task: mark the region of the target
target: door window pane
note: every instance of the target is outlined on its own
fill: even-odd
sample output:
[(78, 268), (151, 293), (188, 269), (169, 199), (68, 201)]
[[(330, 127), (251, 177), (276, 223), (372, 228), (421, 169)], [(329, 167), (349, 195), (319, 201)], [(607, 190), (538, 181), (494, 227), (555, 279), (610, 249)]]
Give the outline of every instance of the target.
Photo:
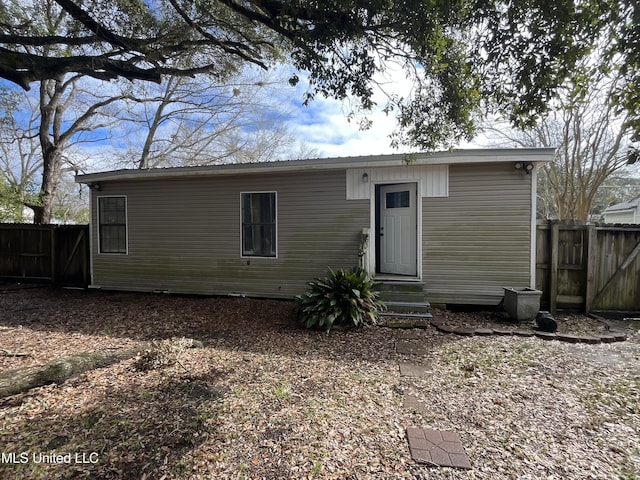
[(386, 208), (408, 208), (410, 205), (410, 191), (401, 191), (399, 192), (387, 192), (385, 200), (386, 204)]

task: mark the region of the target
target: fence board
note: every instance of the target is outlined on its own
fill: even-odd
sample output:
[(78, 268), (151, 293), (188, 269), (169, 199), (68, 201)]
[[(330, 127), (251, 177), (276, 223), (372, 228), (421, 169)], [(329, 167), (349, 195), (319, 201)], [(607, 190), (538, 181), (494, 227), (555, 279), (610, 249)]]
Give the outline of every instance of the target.
[(640, 311), (640, 225), (587, 225), (575, 223), (550, 222), (539, 224), (537, 233), (536, 284), (537, 288), (543, 291), (542, 303), (553, 312), (558, 308), (579, 308), (588, 313), (592, 310)]
[(593, 306), (595, 294), (595, 266), (598, 258), (597, 237), (597, 231), (595, 225), (588, 225), (587, 240), (587, 257), (586, 276), (585, 301), (584, 310), (586, 314), (589, 314)]
[(88, 226), (84, 225), (64, 226), (48, 225), (0, 224), (0, 278), (18, 281), (29, 281), (50, 282), (56, 285), (64, 286), (85, 287), (89, 284), (89, 253)]

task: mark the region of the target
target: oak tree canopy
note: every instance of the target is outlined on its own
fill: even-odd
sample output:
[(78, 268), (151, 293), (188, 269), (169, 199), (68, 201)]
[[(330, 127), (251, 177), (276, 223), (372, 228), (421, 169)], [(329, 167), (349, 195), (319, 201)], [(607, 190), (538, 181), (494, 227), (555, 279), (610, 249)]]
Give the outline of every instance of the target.
[[(386, 108), (397, 115), (400, 129), (395, 141), (430, 149), (474, 134), (475, 114), (491, 105), (499, 105), (515, 123), (526, 123), (545, 110), (556, 89), (574, 81), (576, 61), (588, 55), (594, 43), (608, 44), (607, 58), (595, 67), (620, 69), (626, 81), (614, 97), (620, 108), (639, 111), (639, 8), (634, 0), (205, 0), (1, 0), (0, 5), (0, 76), (28, 90), (32, 83), (72, 73), (107, 80), (118, 78), (159, 82), (164, 75), (223, 75), (243, 64), (254, 64), (266, 69), (280, 62), (288, 63), (310, 79), (307, 101), (319, 94), (338, 99), (353, 98), (364, 112), (372, 107), (374, 83), (390, 64), (402, 68), (415, 82), (412, 94), (405, 99), (391, 95)], [(59, 22), (54, 28), (46, 23), (50, 18)], [(299, 78), (294, 73), (289, 80), (294, 84)], [(635, 117), (636, 133), (640, 127)]]

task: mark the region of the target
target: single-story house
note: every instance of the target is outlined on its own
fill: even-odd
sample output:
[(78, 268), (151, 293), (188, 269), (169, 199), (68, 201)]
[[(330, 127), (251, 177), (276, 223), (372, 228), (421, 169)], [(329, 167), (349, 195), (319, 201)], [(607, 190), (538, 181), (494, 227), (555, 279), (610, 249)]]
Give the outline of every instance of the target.
[(630, 224), (640, 224), (640, 195), (631, 200), (613, 205), (604, 210), (604, 219), (605, 223)]
[(535, 287), (536, 169), (553, 158), (554, 149), (481, 149), (406, 155), (402, 154), (142, 170), (120, 170), (76, 176), (76, 181), (91, 187), (91, 275), (94, 288), (198, 294), (291, 298), (307, 289), (306, 283), (325, 274), (327, 268), (347, 268), (361, 264), (380, 281), (420, 282), (428, 302), (446, 304), (497, 304), (503, 296), (503, 286)]

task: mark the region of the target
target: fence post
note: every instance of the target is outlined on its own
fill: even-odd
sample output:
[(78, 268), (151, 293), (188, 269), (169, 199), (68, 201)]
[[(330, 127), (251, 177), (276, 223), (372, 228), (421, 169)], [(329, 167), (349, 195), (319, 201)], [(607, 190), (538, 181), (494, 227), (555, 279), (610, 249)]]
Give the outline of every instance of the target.
[(50, 225), (49, 229), (51, 237), (51, 281), (52, 285), (56, 285), (56, 238), (55, 225)]
[(552, 221), (550, 228), (550, 260), (549, 301), (549, 308), (551, 313), (555, 315), (557, 310), (558, 280), (558, 270), (559, 248), (559, 223), (556, 221)]
[(585, 298), (585, 314), (589, 314), (592, 308), (595, 294), (595, 270), (597, 259), (597, 252), (598, 248), (597, 239), (597, 232), (595, 224), (589, 224), (587, 228), (587, 242), (586, 275)]

